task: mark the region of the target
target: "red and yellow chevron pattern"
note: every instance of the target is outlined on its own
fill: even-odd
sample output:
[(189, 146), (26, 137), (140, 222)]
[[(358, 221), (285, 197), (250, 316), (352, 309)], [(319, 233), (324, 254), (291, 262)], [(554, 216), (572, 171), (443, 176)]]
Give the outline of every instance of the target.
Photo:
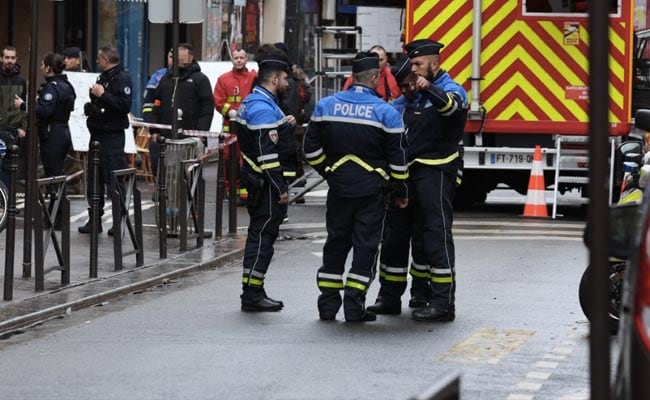
[[(481, 79), (480, 100), (487, 111), (486, 132), (520, 133), (524, 132), (582, 134), (587, 133), (588, 113), (588, 48), (589, 36), (586, 14), (523, 14), (522, 0), (484, 0), (482, 4), (481, 53)], [(472, 41), (473, 0), (407, 0), (406, 27), (406, 41), (430, 37), (446, 45), (441, 54), (443, 67), (470, 92)], [(629, 131), (631, 99), (633, 16), (629, 2), (624, 1), (620, 16), (612, 16), (610, 27), (610, 120), (613, 134), (623, 134)]]

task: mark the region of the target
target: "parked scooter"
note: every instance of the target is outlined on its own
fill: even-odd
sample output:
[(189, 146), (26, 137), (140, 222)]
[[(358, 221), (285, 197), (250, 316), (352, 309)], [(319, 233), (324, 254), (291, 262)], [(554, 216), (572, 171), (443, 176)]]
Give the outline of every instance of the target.
[[(614, 205), (610, 206), (610, 213), (612, 208), (630, 208), (632, 213), (638, 208), (643, 196), (643, 191), (650, 178), (650, 151), (644, 156), (644, 141), (633, 140), (624, 142), (620, 145), (619, 150), (622, 157), (624, 174), (622, 180), (619, 201)], [(627, 257), (622, 258), (610, 253), (609, 262), (609, 290), (610, 294), (609, 311), (609, 327), (612, 334), (617, 333), (620, 316), (624, 274), (628, 263)], [(579, 287), (579, 302), (585, 316), (591, 321), (593, 314), (592, 293), (593, 287), (592, 268), (590, 264), (585, 270), (582, 276)], [(589, 246), (588, 227), (584, 234), (585, 244)], [(639, 219), (627, 219), (636, 223)]]

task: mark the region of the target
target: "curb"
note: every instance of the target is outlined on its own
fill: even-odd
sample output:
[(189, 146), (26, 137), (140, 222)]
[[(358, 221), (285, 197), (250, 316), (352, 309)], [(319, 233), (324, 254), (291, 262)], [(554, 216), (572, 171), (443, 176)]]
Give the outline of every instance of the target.
[[(163, 281), (180, 277), (196, 272), (220, 267), (236, 259), (243, 257), (244, 249), (237, 249), (205, 262), (201, 262), (156, 276), (101, 292), (27, 314), (0, 322), (0, 339), (8, 337), (14, 331), (31, 326), (60, 315), (66, 314), (69, 310), (74, 311), (90, 307), (110, 299), (122, 296), (135, 291), (148, 289), (162, 283)], [(149, 267), (155, 267), (155, 264)]]

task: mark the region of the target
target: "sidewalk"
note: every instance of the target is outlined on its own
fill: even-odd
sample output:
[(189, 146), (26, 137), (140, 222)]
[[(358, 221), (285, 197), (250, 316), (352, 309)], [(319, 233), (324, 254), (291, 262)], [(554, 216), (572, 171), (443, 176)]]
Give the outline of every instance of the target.
[[(169, 279), (196, 271), (220, 266), (242, 259), (245, 237), (224, 235), (221, 239), (205, 238), (203, 248), (180, 253), (177, 238), (168, 238), (168, 258), (163, 260), (159, 259), (158, 234), (157, 229), (150, 227), (143, 227), (144, 245), (144, 266), (136, 267), (135, 254), (123, 258), (123, 270), (114, 271), (113, 240), (105, 231), (99, 235), (98, 278), (89, 279), (90, 263), (89, 253), (90, 235), (77, 234), (77, 224), (71, 225), (70, 244), (70, 284), (61, 288), (61, 274), (58, 270), (45, 275), (45, 291), (35, 292), (34, 261), (32, 257), (31, 277), (23, 279), (23, 237), (22, 220), (16, 231), (16, 247), (14, 253), (13, 299), (9, 301), (0, 300), (0, 338), (14, 331), (51, 317), (103, 302), (109, 299), (160, 284)], [(6, 234), (1, 234), (0, 239), (0, 280), (4, 289), (4, 266)], [(57, 264), (56, 255), (53, 247), (50, 243), (46, 256), (45, 268)], [(133, 249), (127, 233), (123, 240), (123, 252)], [(188, 241), (189, 248), (195, 246), (196, 240)]]

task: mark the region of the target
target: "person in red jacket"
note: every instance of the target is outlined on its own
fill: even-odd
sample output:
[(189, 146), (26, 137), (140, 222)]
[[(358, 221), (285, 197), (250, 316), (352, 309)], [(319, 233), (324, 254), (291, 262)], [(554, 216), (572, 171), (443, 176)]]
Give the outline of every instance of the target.
[[(389, 66), (385, 49), (379, 45), (374, 45), (368, 52), (377, 54), (379, 58), (379, 69), (380, 73), (378, 85), (376, 91), (379, 96), (386, 101), (390, 102), (400, 96), (401, 92), (396, 80), (392, 74)], [(343, 90), (346, 90), (353, 85), (353, 78), (351, 74), (343, 85)]]
[[(223, 116), (223, 132), (230, 133), (230, 119), (235, 117), (238, 109), (241, 103), (246, 96), (251, 93), (255, 79), (257, 76), (256, 70), (249, 70), (246, 66), (248, 59), (248, 55), (245, 50), (240, 48), (232, 51), (232, 60), (233, 66), (232, 70), (219, 76), (214, 89), (214, 97), (215, 109)], [(228, 168), (230, 156), (227, 146), (224, 153), (224, 161), (226, 168), (225, 180), (226, 190), (230, 191), (229, 172)], [(246, 190), (239, 187), (239, 180), (236, 184), (240, 203), (244, 203), (248, 196)], [(239, 144), (237, 142), (237, 156), (239, 159), (239, 164), (241, 167), (242, 159)]]

